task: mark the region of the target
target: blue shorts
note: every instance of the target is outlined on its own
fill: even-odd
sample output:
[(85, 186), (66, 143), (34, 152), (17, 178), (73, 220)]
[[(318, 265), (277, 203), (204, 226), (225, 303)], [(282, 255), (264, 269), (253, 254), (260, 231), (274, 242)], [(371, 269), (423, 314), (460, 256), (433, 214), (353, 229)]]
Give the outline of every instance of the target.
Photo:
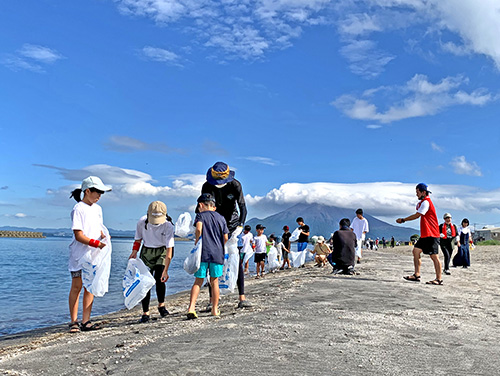
[(197, 278), (206, 278), (207, 276), (207, 268), (209, 271), (210, 277), (214, 278), (218, 278), (222, 276), (223, 274), (223, 264), (222, 264), (202, 262), (200, 263), (200, 267), (198, 270), (194, 275)]
[(306, 248), (308, 244), (307, 242), (301, 242), (297, 243), (297, 248), (298, 252), (304, 251)]

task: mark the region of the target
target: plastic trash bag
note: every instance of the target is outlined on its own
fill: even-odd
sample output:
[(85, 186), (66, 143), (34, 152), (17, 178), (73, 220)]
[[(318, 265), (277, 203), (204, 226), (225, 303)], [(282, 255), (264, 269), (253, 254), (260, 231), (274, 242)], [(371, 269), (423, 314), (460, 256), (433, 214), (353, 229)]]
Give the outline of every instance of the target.
[(250, 260), (250, 259), (255, 253), (252, 247), (248, 247), (250, 248), (244, 254), (243, 264), (247, 264), (245, 263)]
[(301, 232), (300, 228), (296, 228), (292, 233), (289, 240), (292, 242), (295, 241), (297, 241)]
[(274, 246), (272, 246), (268, 254), (268, 266), (270, 271), (274, 270), (280, 267), (280, 264), (278, 258), (278, 251), (276, 247)]
[(314, 249), (315, 248), (310, 245), (308, 245), (304, 251), (302, 251), (306, 253), (305, 259), (305, 263), (306, 262), (314, 261), (315, 257), (313, 253), (311, 253)]
[(202, 239), (201, 235), (198, 241), (198, 242), (190, 252), (189, 254), (184, 261), (183, 267), (185, 271), (189, 274), (194, 274), (200, 267), (201, 262), (202, 244)]
[(193, 225), (192, 224), (192, 218), (189, 212), (185, 212), (179, 216), (175, 224), (175, 228), (174, 232), (176, 236), (183, 237), (188, 237), (188, 235), (193, 234), (195, 229)]
[(239, 265), (240, 257), (238, 247), (237, 248), (239, 234), (242, 232), (242, 227), (238, 226), (231, 236), (231, 238), (226, 242), (225, 249), (225, 254), (223, 270), (223, 275), (219, 279), (219, 283), (220, 293), (223, 294), (233, 292), (237, 281), (239, 269)]
[(140, 302), (155, 284), (155, 280), (149, 270), (141, 259), (137, 258), (138, 259), (129, 259), (126, 271), (124, 275), (122, 284), (123, 288), (124, 302), (125, 306), (130, 310)]
[(111, 257), (112, 249), (111, 240), (108, 229), (104, 226), (102, 226), (102, 231), (106, 237), (100, 241), (107, 245), (102, 249), (89, 246), (89, 250), (80, 260), (80, 266), (82, 270), (82, 284), (85, 289), (96, 297), (102, 297), (108, 291), (108, 287), (111, 264)]
[(289, 258), (291, 262), (291, 266), (296, 268), (301, 266), (305, 263), (306, 253), (308, 253), (309, 252), (305, 250), (300, 252), (295, 251), (291, 251), (289, 254)]

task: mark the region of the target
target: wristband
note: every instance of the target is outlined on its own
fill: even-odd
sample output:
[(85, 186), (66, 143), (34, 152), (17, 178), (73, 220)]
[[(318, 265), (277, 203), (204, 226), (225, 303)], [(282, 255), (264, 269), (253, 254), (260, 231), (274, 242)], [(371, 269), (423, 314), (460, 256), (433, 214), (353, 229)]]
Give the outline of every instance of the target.
[(405, 219), (401, 218), (401, 220), (402, 222), (400, 223), (405, 223)]
[(138, 251), (140, 248), (140, 242), (134, 242), (132, 250), (134, 251)]
[(100, 242), (99, 240), (91, 239), (90, 239), (89, 244), (89, 246), (97, 248), (98, 246), (99, 248)]

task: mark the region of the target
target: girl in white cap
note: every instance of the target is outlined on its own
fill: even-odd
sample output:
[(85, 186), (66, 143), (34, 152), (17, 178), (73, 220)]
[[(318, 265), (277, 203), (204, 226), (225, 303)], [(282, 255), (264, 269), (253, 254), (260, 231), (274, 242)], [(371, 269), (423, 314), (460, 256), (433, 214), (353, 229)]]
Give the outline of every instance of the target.
[[(90, 176), (82, 181), (81, 187), (72, 191), (70, 198), (73, 197), (77, 202), (71, 213), (73, 236), (73, 240), (69, 247), (70, 251), (69, 260), (69, 268), (72, 278), (72, 283), (69, 295), (69, 307), (71, 319), (70, 328), (70, 333), (75, 333), (81, 331), (88, 331), (101, 329), (100, 325), (91, 323), (90, 318), (94, 296), (84, 288), (83, 302), (82, 323), (80, 326), (77, 320), (78, 312), (79, 298), (83, 283), (80, 261), (84, 255), (91, 251), (91, 247), (103, 249), (106, 244), (100, 241), (104, 239), (104, 235), (102, 231), (103, 225), (102, 209), (97, 203), (104, 192), (111, 191), (111, 187), (104, 185), (100, 178), (94, 176)], [(83, 192), (83, 200), (81, 197)]]

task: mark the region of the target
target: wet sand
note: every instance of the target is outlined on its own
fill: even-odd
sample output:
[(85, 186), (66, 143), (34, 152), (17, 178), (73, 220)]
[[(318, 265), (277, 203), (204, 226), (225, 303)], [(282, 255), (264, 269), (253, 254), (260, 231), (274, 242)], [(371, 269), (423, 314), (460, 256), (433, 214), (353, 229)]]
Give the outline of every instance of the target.
[[(332, 276), (330, 267), (316, 268), (309, 264), (306, 268), (289, 270), (246, 281), (246, 294), (255, 307), (248, 309), (236, 309), (237, 294), (223, 296), (221, 302), (221, 317), (215, 318), (203, 312), (198, 320), (185, 320), (188, 292), (167, 297), (167, 307), (172, 315), (139, 325), (140, 307), (104, 316), (96, 320), (105, 323), (105, 328), (95, 332), (68, 334), (66, 325), (4, 337), (0, 338), (0, 375), (159, 375), (346, 375), (495, 375), (500, 373), (500, 321), (498, 310), (500, 306), (500, 273), (497, 266), (500, 260), (500, 246), (483, 246), (471, 251), (471, 269), (452, 268), (452, 276), (444, 276), (444, 286), (428, 286), (424, 282), (435, 278), (431, 260), (424, 255), (421, 283), (403, 281), (402, 276), (413, 273), (411, 247), (389, 248), (377, 251), (365, 251), (363, 263), (357, 267), (358, 276)], [(198, 300), (198, 307), (204, 307), (209, 299), (205, 288)], [(153, 319), (160, 316), (152, 308)]]

